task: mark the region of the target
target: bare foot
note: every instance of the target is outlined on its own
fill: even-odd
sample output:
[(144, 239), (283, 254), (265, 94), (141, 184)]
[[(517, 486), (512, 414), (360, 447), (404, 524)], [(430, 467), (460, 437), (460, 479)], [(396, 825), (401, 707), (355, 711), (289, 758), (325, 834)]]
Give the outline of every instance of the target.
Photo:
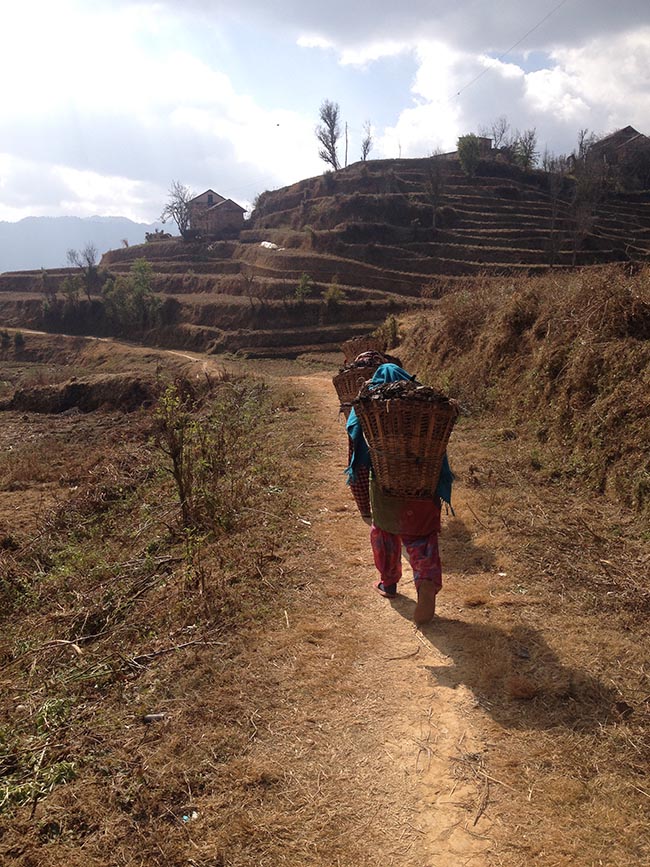
[(433, 583), (429, 581), (422, 581), (417, 589), (418, 599), (414, 612), (414, 621), (417, 626), (421, 626), (431, 621), (435, 613), (436, 601), (436, 595)]

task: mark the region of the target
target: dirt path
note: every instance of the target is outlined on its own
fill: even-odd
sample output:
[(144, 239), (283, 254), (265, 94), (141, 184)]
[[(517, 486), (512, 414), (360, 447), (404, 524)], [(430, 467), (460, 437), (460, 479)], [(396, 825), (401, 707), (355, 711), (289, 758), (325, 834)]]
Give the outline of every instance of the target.
[[(308, 428), (303, 450), (319, 458), (308, 463), (313, 475), (307, 492), (310, 509), (303, 519), (310, 522), (314, 547), (308, 572), (313, 594), (310, 604), (294, 613), (283, 638), (292, 646), (302, 713), (323, 721), (327, 739), (320, 748), (330, 752), (329, 774), (334, 770), (336, 784), (323, 799), (330, 807), (351, 802), (357, 815), (345, 836), (359, 846), (355, 858), (339, 854), (339, 863), (416, 865), (431, 867), (454, 864), (483, 865), (491, 845), (490, 821), (485, 812), (488, 781), (482, 762), (485, 746), (472, 725), (473, 694), (463, 685), (454, 683), (452, 660), (434, 645), (437, 622), (418, 632), (412, 622), (415, 594), (410, 572), (406, 568), (399, 600), (391, 604), (371, 591), (375, 577), (366, 525), (361, 521), (341, 475), (347, 457), (345, 431), (329, 374), (292, 377), (292, 384), (305, 394)], [(442, 619), (450, 616), (453, 603), (443, 591), (440, 608)], [(446, 573), (446, 580), (453, 585), (453, 575)], [(455, 568), (464, 568), (457, 559)]]
[[(194, 781), (197, 822), (175, 829), (154, 818), (133, 826), (137, 835), (151, 834), (151, 864), (244, 867), (486, 867), (490, 864), (590, 867), (621, 867), (648, 862), (650, 815), (647, 775), (650, 678), (647, 667), (650, 542), (643, 519), (565, 475), (525, 432), (502, 427), (503, 419), (464, 415), (455, 429), (450, 447), (457, 517), (443, 516), (441, 548), (445, 584), (434, 623), (418, 632), (411, 621), (416, 596), (406, 568), (401, 597), (390, 603), (371, 590), (375, 575), (366, 528), (343, 481), (347, 441), (329, 373), (279, 361), (240, 361), (187, 353), (92, 342), (81, 359), (94, 371), (111, 355), (111, 369), (157, 371), (162, 353), (186, 361), (189, 375), (201, 377), (224, 366), (265, 377), (282, 391), (276, 411), (291, 414), (278, 420), (296, 497), (283, 516), (297, 544), (266, 552), (264, 607), (250, 611), (235, 656), (224, 661), (210, 645), (180, 668), (155, 667), (157, 708), (172, 699), (185, 710), (139, 749), (140, 759), (163, 788), (151, 798), (166, 810), (178, 806), (177, 765), (167, 765), (171, 749)], [(7, 486), (7, 523), (24, 535), (52, 505), (67, 493), (49, 464), (78, 458), (78, 441), (119, 442), (123, 436), (121, 415), (102, 413), (52, 419), (15, 417), (5, 430), (5, 445), (31, 444), (26, 469), (13, 457), (10, 471), (28, 487)], [(25, 826), (49, 865), (64, 863), (65, 852), (102, 867), (107, 860), (88, 861), (86, 845), (102, 852), (103, 829), (52, 848), (28, 819)], [(78, 797), (73, 785), (56, 789), (41, 810), (68, 817), (66, 797)], [(69, 365), (67, 349), (56, 342), (42, 348), (47, 364)], [(115, 706), (115, 720), (133, 720), (129, 701)], [(35, 483), (34, 467), (48, 466), (47, 488)], [(119, 722), (110, 747), (119, 758), (123, 728)], [(189, 726), (189, 740), (178, 733), (181, 716)], [(121, 864), (140, 863), (125, 847)], [(78, 786), (92, 785), (92, 777), (80, 776)], [(124, 821), (120, 800), (113, 815)]]

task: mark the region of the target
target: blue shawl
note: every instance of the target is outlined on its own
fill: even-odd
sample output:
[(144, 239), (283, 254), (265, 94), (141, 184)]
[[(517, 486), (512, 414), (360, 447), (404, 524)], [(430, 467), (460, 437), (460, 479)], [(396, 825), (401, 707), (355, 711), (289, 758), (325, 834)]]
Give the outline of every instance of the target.
[[(371, 466), (369, 449), (362, 430), (360, 422), (354, 409), (352, 409), (347, 420), (346, 430), (351, 440), (353, 450), (349, 465), (344, 472), (347, 476), (347, 484), (356, 481), (356, 469), (361, 466)], [(380, 366), (372, 377), (371, 386), (378, 386), (397, 381), (416, 379), (396, 364), (387, 363)], [(440, 477), (435, 493), (439, 497), (451, 507), (451, 500), (452, 484), (454, 477), (449, 465), (446, 453), (442, 465)]]

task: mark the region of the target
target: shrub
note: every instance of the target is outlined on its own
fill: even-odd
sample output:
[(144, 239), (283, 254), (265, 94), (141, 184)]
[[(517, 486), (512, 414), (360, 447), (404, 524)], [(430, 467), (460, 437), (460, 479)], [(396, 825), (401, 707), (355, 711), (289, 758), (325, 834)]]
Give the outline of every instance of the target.
[(650, 368), (650, 267), (630, 277), (621, 266), (601, 268), (517, 280), (484, 277), (461, 284), (457, 289), (441, 297), (434, 316), (421, 316), (402, 347), (407, 365), (426, 380), (447, 390), (471, 409), (494, 409), (533, 435), (543, 430), (549, 448), (558, 449), (564, 473), (578, 472), (599, 491), (610, 490), (627, 504), (647, 508), (648, 440), (647, 419), (650, 412), (650, 400), (647, 379)]
[(308, 274), (303, 272), (299, 282), (294, 292), (294, 296), (299, 303), (303, 303), (312, 292), (313, 282), (311, 278)]
[(184, 528), (199, 528), (218, 534), (231, 528), (259, 483), (264, 470), (258, 457), (257, 433), (265, 416), (267, 404), (266, 386), (244, 380), (222, 380), (208, 383), (202, 394), (185, 380), (179, 380), (169, 385), (159, 400), (155, 411), (154, 444), (164, 456), (164, 468), (172, 475), (179, 501), (181, 522)]
[(473, 134), (468, 134), (458, 138), (457, 147), (458, 155), (462, 169), (468, 176), (473, 177), (478, 167), (481, 158), (480, 153), (479, 138)]
[(386, 350), (392, 349), (398, 345), (400, 341), (400, 337), (399, 324), (397, 319), (393, 314), (389, 314), (383, 324), (373, 332), (373, 336), (378, 337)]
[(133, 262), (128, 276), (120, 276), (106, 281), (102, 290), (103, 300), (103, 310), (106, 323), (110, 332), (119, 335), (139, 334), (157, 323), (160, 303), (153, 293), (151, 284), (153, 273), (152, 265), (146, 259), (140, 258)]

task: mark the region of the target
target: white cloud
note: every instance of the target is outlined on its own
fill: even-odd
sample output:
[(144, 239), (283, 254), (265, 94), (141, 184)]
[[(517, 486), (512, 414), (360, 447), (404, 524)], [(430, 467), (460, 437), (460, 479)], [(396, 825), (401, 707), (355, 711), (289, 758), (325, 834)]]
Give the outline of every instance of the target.
[(453, 149), (460, 131), (461, 109), (453, 97), (459, 86), (458, 82), (468, 80), (473, 73), (472, 60), (440, 43), (422, 43), (417, 46), (418, 69), (411, 88), (415, 104), (402, 111), (395, 125), (387, 129), (379, 144), (382, 153), (387, 157), (397, 157), (400, 153), (403, 157), (427, 155), (437, 150), (449, 151)]
[(594, 122), (588, 126), (603, 133), (628, 124), (636, 126), (646, 133), (650, 133), (650, 26), (633, 33), (624, 34), (614, 39), (602, 37), (579, 48), (565, 49), (554, 52), (553, 57), (573, 83), (574, 88), (584, 102), (594, 109)]
[(455, 145), (458, 135), (487, 126), (500, 115), (507, 115), (514, 128), (537, 128), (540, 149), (546, 144), (557, 153), (573, 149), (579, 128), (587, 127), (602, 134), (630, 123), (650, 134), (650, 27), (633, 33), (593, 40), (579, 48), (555, 50), (548, 58), (548, 67), (528, 72), (514, 62), (453, 50), (440, 43), (420, 43), (417, 48), (418, 70), (411, 89), (415, 105), (403, 109), (397, 121), (380, 139), (380, 149), (386, 157), (425, 155), (437, 146), (450, 151)]
[[(170, 179), (178, 178), (196, 188), (212, 186), (245, 204), (258, 192), (319, 171), (311, 121), (290, 110), (264, 110), (250, 94), (238, 93), (226, 71), (192, 54), (177, 37), (179, 22), (170, 10), (123, 6), (115, 11), (101, 4), (98, 16), (92, 3), (83, 8), (71, 0), (42, 5), (27, 1), (27, 6), (13, 5), (0, 34), (0, 78), (6, 83), (0, 126), (0, 140), (7, 152), (20, 155), (1, 164), (0, 217), (16, 219), (28, 212), (121, 214), (148, 220), (158, 217)], [(41, 178), (56, 178), (58, 200), (41, 205), (40, 192), (42, 185), (27, 166), (37, 166)], [(41, 27), (32, 27), (36, 5)]]
[(305, 48), (314, 48), (326, 50), (334, 48), (334, 43), (321, 36), (304, 34), (299, 36), (296, 41), (299, 46)]
[(525, 94), (531, 110), (540, 114), (551, 113), (561, 120), (578, 124), (589, 112), (589, 106), (579, 94), (579, 82), (560, 66), (528, 73), (525, 77)]
[(344, 66), (359, 66), (364, 67), (371, 63), (384, 58), (394, 57), (406, 51), (410, 50), (410, 45), (405, 42), (387, 40), (370, 43), (357, 47), (343, 49), (340, 55), (340, 63)]

